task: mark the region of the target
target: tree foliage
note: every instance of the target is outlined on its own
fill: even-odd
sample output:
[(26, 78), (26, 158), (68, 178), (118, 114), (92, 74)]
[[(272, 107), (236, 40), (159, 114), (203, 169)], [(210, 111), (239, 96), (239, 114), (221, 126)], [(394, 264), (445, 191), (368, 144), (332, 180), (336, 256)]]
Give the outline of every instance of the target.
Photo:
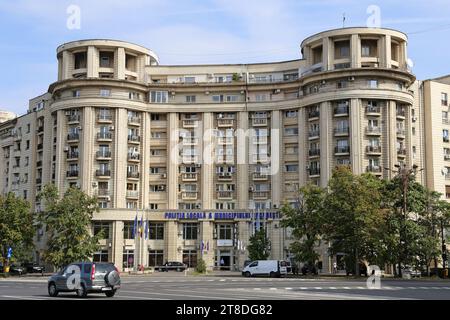
[(265, 260), (269, 257), (270, 253), (269, 246), (270, 248), (270, 243), (266, 235), (264, 228), (262, 228), (258, 231), (256, 231), (254, 235), (249, 238), (249, 244), (247, 248), (249, 253), (249, 259), (253, 261), (258, 260)]
[(310, 184), (300, 189), (295, 207), (286, 203), (281, 209), (283, 219), (281, 225), (291, 229), (294, 240), (291, 245), (290, 249), (294, 256), (295, 262), (302, 262), (312, 266), (316, 264), (320, 256), (316, 249), (320, 245), (321, 237), (323, 233), (323, 209), (325, 193), (324, 190), (315, 185)]
[(69, 188), (61, 199), (57, 188), (51, 184), (45, 186), (39, 196), (45, 206), (45, 210), (38, 215), (38, 222), (44, 226), (47, 234), (47, 248), (44, 253), (43, 257), (45, 261), (59, 268), (75, 261), (84, 261), (90, 259), (99, 248), (98, 241), (102, 238), (102, 234), (91, 235), (90, 228), (93, 213), (98, 211), (97, 199), (87, 195), (79, 189)]
[(17, 197), (14, 193), (10, 193), (4, 196), (0, 196), (0, 257), (6, 260), (7, 252), (8, 248), (11, 247), (13, 251), (12, 261), (20, 261), (29, 260), (33, 244), (33, 238), (36, 229), (33, 223), (33, 216), (30, 209), (30, 204), (26, 201)]

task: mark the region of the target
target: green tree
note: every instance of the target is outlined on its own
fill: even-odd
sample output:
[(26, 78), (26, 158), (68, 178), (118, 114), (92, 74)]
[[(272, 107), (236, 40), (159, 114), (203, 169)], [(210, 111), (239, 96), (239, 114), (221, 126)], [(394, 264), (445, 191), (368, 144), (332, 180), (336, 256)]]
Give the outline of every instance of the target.
[(196, 272), (201, 273), (205, 273), (206, 271), (206, 265), (205, 261), (201, 258), (198, 258), (197, 265), (195, 269), (196, 269)]
[(375, 250), (378, 240), (378, 232), (382, 218), (380, 212), (381, 192), (380, 194), (381, 184), (380, 180), (370, 174), (365, 174), (360, 176), (354, 175), (348, 167), (340, 166), (335, 169), (328, 185), (328, 193), (325, 198), (324, 205), (324, 238), (329, 241), (330, 245), (329, 251), (332, 256), (341, 251), (346, 254), (345, 260), (348, 269), (352, 265), (354, 265), (356, 275), (359, 275), (359, 261), (373, 259), (377, 254)]
[(270, 251), (270, 243), (266, 235), (265, 229), (261, 228), (258, 232), (257, 230), (254, 235), (249, 238), (249, 244), (247, 248), (249, 253), (249, 259), (253, 261), (256, 260), (265, 260), (269, 257)]
[(102, 237), (102, 233), (92, 236), (90, 230), (91, 222), (94, 212), (98, 212), (97, 198), (87, 195), (79, 189), (71, 188), (61, 198), (57, 189), (54, 185), (50, 184), (45, 186), (39, 197), (44, 202), (45, 210), (38, 215), (38, 222), (44, 226), (48, 236), (47, 243), (47, 248), (44, 253), (44, 259), (49, 263), (59, 268), (75, 261), (84, 261), (90, 259), (99, 248), (98, 242)]
[(17, 197), (14, 193), (9, 193), (4, 196), (0, 196), (0, 254), (2, 259), (6, 260), (8, 247), (11, 247), (13, 251), (12, 261), (20, 261), (29, 260), (33, 244), (33, 238), (36, 229), (33, 223), (33, 216), (31, 212), (29, 202)]
[(294, 241), (291, 245), (290, 248), (296, 262), (302, 262), (314, 267), (320, 256), (316, 249), (320, 245), (321, 237), (323, 233), (323, 210), (325, 195), (324, 190), (315, 185), (310, 184), (299, 189), (296, 206), (285, 204), (281, 209), (283, 219), (281, 223), (282, 226), (291, 228)]

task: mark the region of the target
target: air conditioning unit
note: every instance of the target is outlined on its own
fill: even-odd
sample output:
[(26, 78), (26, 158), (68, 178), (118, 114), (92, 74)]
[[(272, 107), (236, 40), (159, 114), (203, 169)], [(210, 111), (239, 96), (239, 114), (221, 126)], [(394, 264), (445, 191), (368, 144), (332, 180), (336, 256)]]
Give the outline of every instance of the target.
[(225, 116), (221, 113), (219, 115), (218, 113), (218, 118), (221, 119)]
[(214, 78), (214, 74), (207, 74), (207, 77), (210, 79)]
[(162, 178), (165, 179), (167, 178), (167, 174), (162, 174)]
[(159, 185), (158, 188), (159, 191), (165, 191), (166, 187), (163, 185)]
[(324, 81), (323, 79), (321, 82), (322, 85), (325, 85), (326, 83), (325, 79)]
[(71, 115), (71, 111), (65, 111), (65, 116), (70, 116)]
[(252, 186), (249, 187), (249, 192), (253, 192), (255, 188)]
[(115, 127), (114, 126), (110, 126), (109, 130), (112, 131), (116, 130), (115, 129)]
[(201, 205), (200, 204), (196, 204), (195, 208), (197, 209), (201, 209)]
[(415, 122), (417, 121), (417, 117), (412, 117), (412, 121)]
[(64, 148), (64, 152), (69, 152), (70, 148), (67, 146), (65, 147)]
[(281, 93), (281, 90), (280, 89), (276, 89), (272, 92), (275, 94), (277, 94)]
[(195, 164), (196, 169), (197, 168), (201, 168), (201, 164)]
[(355, 77), (349, 77), (348, 80), (351, 81), (355, 81)]

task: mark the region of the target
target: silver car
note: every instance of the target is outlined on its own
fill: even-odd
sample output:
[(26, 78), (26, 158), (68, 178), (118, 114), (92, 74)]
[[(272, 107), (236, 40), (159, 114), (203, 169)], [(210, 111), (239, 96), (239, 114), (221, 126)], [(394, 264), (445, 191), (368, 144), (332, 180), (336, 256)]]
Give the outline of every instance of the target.
[(86, 297), (88, 293), (103, 293), (108, 297), (113, 297), (120, 287), (121, 283), (119, 271), (117, 269), (112, 263), (79, 262), (68, 265), (59, 272), (50, 277), (48, 281), (48, 294), (53, 297), (55, 297), (61, 292), (76, 292), (78, 297)]

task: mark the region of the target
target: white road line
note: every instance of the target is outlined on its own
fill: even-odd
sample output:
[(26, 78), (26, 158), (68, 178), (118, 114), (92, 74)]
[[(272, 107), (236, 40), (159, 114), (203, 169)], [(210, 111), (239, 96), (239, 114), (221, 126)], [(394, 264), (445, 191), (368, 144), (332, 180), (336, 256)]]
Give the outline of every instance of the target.
[(271, 288), (268, 290), (279, 290), (276, 288)]
[[(253, 288), (253, 290), (261, 290), (261, 288)], [(240, 290), (246, 290), (244, 289), (237, 289)]]
[(284, 289), (286, 290), (292, 290), (294, 288), (288, 287), (286, 288)]
[(3, 295), (0, 297), (5, 298), (21, 300), (48, 300), (49, 298), (42, 297), (24, 296), (13, 296)]
[(322, 290), (322, 287), (314, 287), (314, 289), (318, 290)]
[(215, 296), (207, 295), (209, 296), (203, 295), (194, 295), (190, 293), (192, 292), (197, 293), (197, 292), (190, 290), (189, 291), (183, 290), (178, 290), (170, 289), (164, 291), (169, 291), (180, 292), (184, 294), (178, 294), (172, 293), (174, 294), (168, 293), (157, 293), (138, 291), (131, 291), (121, 290), (121, 292), (129, 293), (142, 294), (150, 295), (171, 296), (175, 296), (179, 298), (180, 296), (200, 298), (209, 299), (213, 299), (234, 300), (239, 300), (235, 298), (228, 298), (220, 296), (219, 297)]

